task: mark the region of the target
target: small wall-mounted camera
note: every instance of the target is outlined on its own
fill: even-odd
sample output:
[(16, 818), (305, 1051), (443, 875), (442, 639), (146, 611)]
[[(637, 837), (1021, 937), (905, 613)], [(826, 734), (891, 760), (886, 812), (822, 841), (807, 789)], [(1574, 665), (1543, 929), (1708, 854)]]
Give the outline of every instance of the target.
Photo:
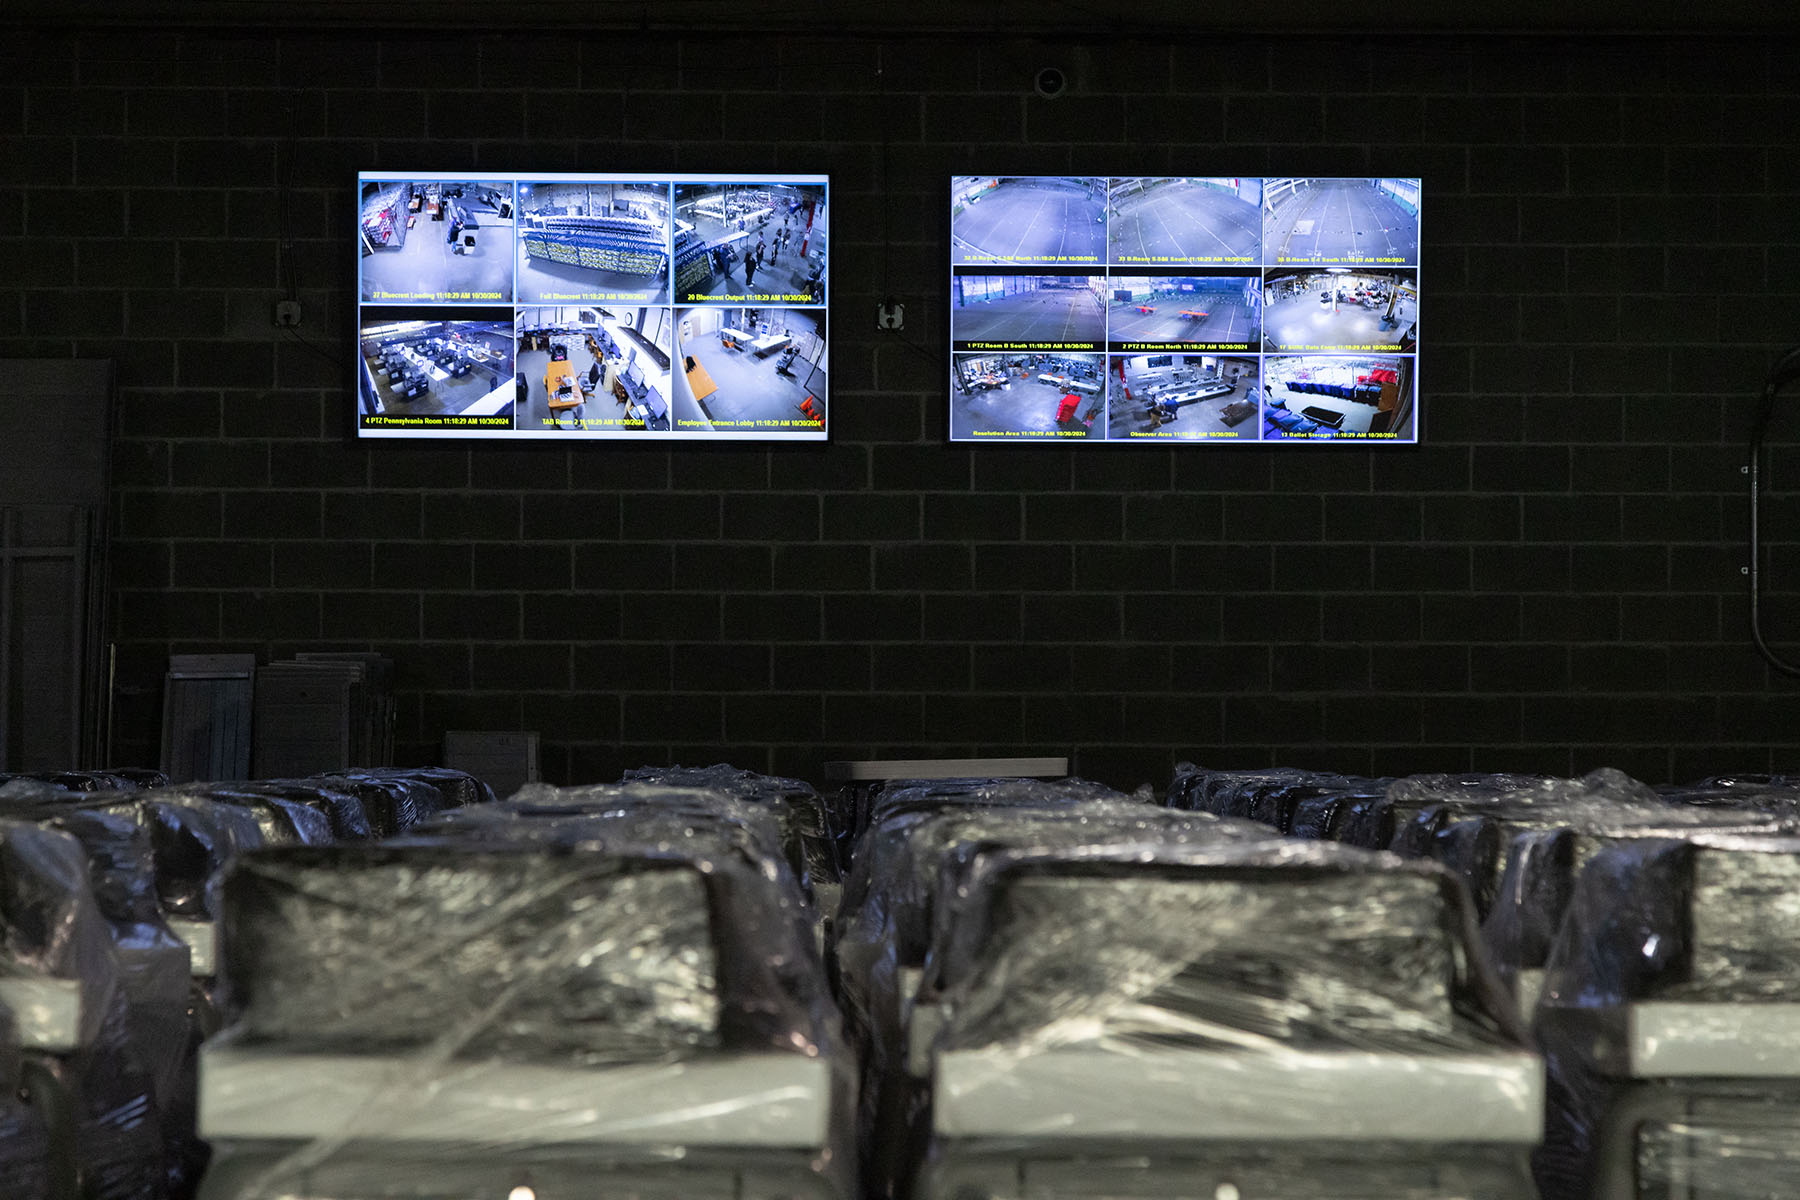
[(1037, 72), (1034, 82), (1036, 93), (1047, 100), (1063, 95), (1068, 86), (1067, 75), (1058, 67), (1044, 67)]

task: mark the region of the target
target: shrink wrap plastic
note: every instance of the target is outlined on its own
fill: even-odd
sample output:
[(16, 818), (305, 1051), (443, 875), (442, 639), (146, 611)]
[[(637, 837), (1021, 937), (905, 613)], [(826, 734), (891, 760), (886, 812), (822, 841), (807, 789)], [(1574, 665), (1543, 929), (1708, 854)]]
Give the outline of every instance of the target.
[(242, 857), (225, 877), (224, 973), (234, 1024), (202, 1051), (202, 1124), (216, 1148), (205, 1197), (265, 1200), (498, 1195), (528, 1182), (539, 1195), (752, 1196), (850, 1197), (854, 1081), (799, 887), (780, 852), (779, 830), (769, 810), (703, 791), (642, 785), (579, 789), (527, 788), (508, 802), (449, 811), (390, 843), (276, 848)]
[(189, 1009), (190, 956), (188, 947), (169, 929), (159, 905), (150, 828), (138, 821), (132, 802), (105, 804), (110, 793), (79, 793), (48, 786), (14, 784), (0, 788), (0, 814), (68, 833), (79, 842), (87, 858), (89, 887), (102, 917), (110, 927), (115, 961), (126, 1002), (126, 1029), (136, 1061), (151, 1073), (158, 1120), (166, 1139), (171, 1180), (177, 1195), (187, 1195), (206, 1158), (193, 1133), (195, 1087), (192, 1053), (200, 1035)]
[(129, 792), (146, 788), (164, 786), (168, 781), (166, 775), (159, 771), (139, 769), (116, 769), (112, 770), (66, 771), (9, 774), (0, 772), (0, 787), (11, 781), (38, 782), (66, 791), (79, 792)]
[(1545, 1200), (1631, 1200), (1678, 1195), (1703, 1200), (1766, 1200), (1800, 1193), (1800, 913), (1800, 838), (1686, 831), (1687, 837), (1602, 842), (1588, 857), (1575, 882), (1549, 962), (1534, 1030), (1550, 1064), (1550, 1112), (1537, 1172)]
[(799, 780), (763, 775), (722, 764), (705, 767), (639, 768), (625, 772), (624, 781), (703, 789), (767, 807), (777, 813), (789, 862), (802, 881), (812, 888), (838, 884), (842, 870), (837, 855), (837, 833), (823, 800), (812, 786)]
[[(82, 1200), (163, 1200), (172, 1193), (154, 1077), (133, 1037), (131, 1003), (108, 918), (94, 898), (87, 852), (73, 835), (32, 822), (0, 818), (0, 979), (22, 1044), (38, 1047), (30, 1056), (54, 1082), (43, 1093), (55, 1092), (68, 1127), (52, 1134), (52, 1155), (70, 1159)], [(126, 872), (105, 868), (100, 872), (110, 890)], [(131, 911), (130, 898), (114, 895), (115, 913)]]
[(356, 798), (328, 792), (344, 813), (335, 823), (321, 788), (275, 782), (249, 781), (180, 784), (147, 792), (144, 797), (151, 800), (202, 801), (239, 808), (253, 816), (259, 828), (262, 844), (323, 844), (334, 839), (334, 824), (354, 827), (360, 822), (362, 838), (368, 836), (367, 821)]
[[(913, 1022), (930, 1015), (934, 1139), (922, 1197), (1226, 1194), (1343, 1197), (1531, 1197), (1525, 1154), (1541, 1129), (1542, 1074), (1510, 1002), (1479, 956), (1465, 894), (1441, 868), (1340, 846), (1282, 840), (1223, 821), (1188, 838), (1089, 845), (1004, 843), (952, 856)], [(1016, 1177), (1043, 1178), (1042, 1188), (1016, 1193), (995, 1182), (996, 1163)]]
[(495, 801), (490, 786), (461, 771), (445, 768), (370, 768), (339, 772), (324, 773), (289, 782), (303, 788), (317, 788), (329, 793), (340, 792), (354, 796), (361, 804), (372, 836), (389, 838), (442, 811)]
[(441, 797), (442, 807), (457, 808), (494, 802), (497, 798), (490, 786), (483, 781), (463, 771), (449, 767), (409, 767), (363, 768), (355, 774), (379, 780), (398, 779), (434, 787)]
[[(1415, 776), (1395, 781), (1387, 791), (1401, 822), (1391, 845), (1398, 853), (1441, 860), (1471, 888), (1482, 923), (1483, 939), (1504, 980), (1516, 984), (1519, 972), (1541, 970), (1562, 919), (1575, 875), (1599, 848), (1621, 841), (1646, 838), (1681, 838), (1713, 830), (1773, 835), (1800, 828), (1799, 823), (1746, 804), (1731, 809), (1677, 805), (1621, 772), (1603, 768), (1578, 779), (1510, 775)], [(1535, 990), (1527, 987), (1520, 997), (1529, 1008)]]
[(11, 1200), (59, 1200), (53, 1195), (50, 1136), (45, 1114), (35, 1100), (34, 1081), (20, 1051), (10, 1009), (0, 1002), (0, 1181), (4, 1181)]
[[(1208, 770), (1185, 763), (1178, 764), (1166, 797), (1170, 807), (1210, 812), (1221, 816), (1242, 817), (1270, 825), (1281, 832), (1316, 838), (1326, 836), (1317, 830), (1334, 826), (1341, 819), (1343, 806), (1352, 800), (1380, 797), (1387, 781), (1290, 768), (1255, 770)], [(1305, 827), (1295, 829), (1304, 809)]]

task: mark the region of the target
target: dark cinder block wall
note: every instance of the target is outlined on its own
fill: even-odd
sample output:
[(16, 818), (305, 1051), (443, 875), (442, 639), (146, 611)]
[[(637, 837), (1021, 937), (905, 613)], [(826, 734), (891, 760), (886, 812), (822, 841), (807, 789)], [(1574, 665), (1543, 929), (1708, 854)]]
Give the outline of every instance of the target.
[[(539, 729), (554, 780), (604, 779), (641, 762), (720, 760), (811, 777), (835, 757), (1073, 752), (1081, 772), (1122, 785), (1163, 781), (1177, 757), (1228, 767), (1282, 763), (1374, 772), (1469, 768), (1574, 771), (1611, 763), (1652, 781), (1800, 765), (1792, 683), (1772, 677), (1748, 644), (1742, 463), (1757, 388), (1800, 313), (1800, 154), (1782, 142), (1800, 86), (1792, 44), (1769, 38), (1201, 37), (1175, 44), (1080, 44), (1018, 40), (299, 33), (24, 33), (0, 53), (0, 356), (114, 358), (120, 387), (113, 486), (112, 626), (119, 644), (118, 761), (153, 761), (169, 652), (373, 648), (399, 663), (401, 756), (433, 762), (445, 728)], [(373, 448), (350, 443), (354, 172), (372, 168), (829, 170), (832, 174), (834, 443), (827, 449)], [(1416, 175), (1424, 178), (1421, 362), (1425, 444), (1417, 449), (951, 449), (944, 445), (947, 176), (970, 172)], [(1800, 642), (1793, 501), (1770, 500), (1772, 635)], [(272, 329), (270, 306), (291, 288), (306, 304), (299, 338)], [(873, 311), (885, 294), (908, 305), (904, 335), (877, 334)], [(1040, 100), (1030, 80), (1047, 63), (1068, 71), (1070, 94)], [(1772, 480), (1800, 480), (1800, 459), (1782, 447)]]

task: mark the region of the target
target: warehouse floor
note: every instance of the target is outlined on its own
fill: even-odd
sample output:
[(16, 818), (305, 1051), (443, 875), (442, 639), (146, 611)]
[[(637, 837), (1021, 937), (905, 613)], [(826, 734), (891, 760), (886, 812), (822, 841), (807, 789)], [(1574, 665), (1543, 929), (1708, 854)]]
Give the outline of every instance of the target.
[[(675, 380), (672, 407), (675, 428), (752, 431), (763, 434), (816, 432), (817, 426), (799, 407), (810, 394), (816, 403), (826, 401), (825, 372), (810, 370), (808, 364), (797, 358), (793, 365), (794, 378), (776, 373), (783, 354), (777, 350), (763, 357), (747, 349), (726, 350), (715, 333), (694, 336), (677, 348), (680, 359), (693, 356), (717, 389), (697, 401), (685, 378)], [(782, 422), (773, 426), (761, 422)]]
[[(803, 214), (773, 214), (743, 231), (728, 228), (717, 217), (692, 213), (695, 232), (710, 245), (729, 243), (735, 254), (728, 273), (720, 273), (715, 266), (695, 297), (682, 296), (683, 303), (702, 296), (711, 301), (744, 300), (767, 303), (802, 304), (812, 303), (805, 282), (815, 266), (822, 262), (826, 247), (826, 224), (822, 209), (814, 215), (811, 229), (805, 227)], [(750, 284), (744, 280), (743, 252), (754, 247), (759, 236), (765, 243), (764, 257)], [(786, 248), (776, 249), (773, 244), (786, 219), (789, 239)], [(804, 242), (806, 255), (799, 253)]]
[[(1305, 415), (1308, 408), (1343, 415), (1342, 424), (1336, 427), (1340, 433), (1367, 433), (1378, 419), (1380, 407), (1341, 397), (1292, 391), (1286, 386), (1290, 379), (1322, 378), (1346, 383), (1372, 369), (1385, 369), (1399, 373), (1402, 388), (1410, 387), (1410, 374), (1405, 360), (1385, 357), (1293, 357), (1267, 359), (1265, 370), (1265, 403), (1271, 397), (1278, 399), (1291, 411)], [(1410, 429), (1389, 430), (1404, 438)]]
[(957, 342), (1100, 343), (1106, 335), (1105, 317), (1092, 291), (1056, 288), (991, 299), (952, 310), (952, 339)]
[(1414, 264), (1418, 262), (1418, 219), (1392, 198), (1371, 188), (1367, 180), (1317, 180), (1278, 201), (1266, 219), (1265, 261), (1270, 264), (1307, 262), (1394, 261)]
[[(1169, 298), (1153, 298), (1135, 302), (1112, 302), (1108, 314), (1108, 340), (1113, 343), (1128, 342), (1156, 343), (1197, 342), (1250, 349), (1260, 344), (1256, 310), (1244, 302), (1241, 288), (1225, 293), (1181, 293)], [(1204, 312), (1205, 317), (1184, 317), (1185, 312)], [(1150, 307), (1154, 311), (1142, 314), (1140, 307)]]
[(1112, 262), (1257, 262), (1262, 238), (1261, 214), (1255, 205), (1217, 188), (1177, 180), (1119, 199), (1108, 229)]
[(952, 227), (953, 263), (1022, 262), (1101, 262), (1106, 254), (1103, 198), (1075, 185), (1030, 181), (1009, 181), (981, 194), (981, 198), (954, 216)]
[[(1174, 440), (1256, 440), (1259, 435), (1258, 405), (1260, 392), (1257, 360), (1252, 357), (1220, 361), (1221, 370), (1161, 369), (1148, 372), (1126, 371), (1122, 385), (1118, 371), (1109, 371), (1108, 438), (1124, 439), (1152, 436)], [(1150, 413), (1150, 405), (1158, 399), (1173, 401), (1172, 419), (1159, 420)], [(1230, 423), (1225, 418), (1225, 409), (1248, 402), (1253, 411), (1238, 410)], [(1217, 387), (1230, 387), (1232, 391), (1212, 397), (1205, 394)]]
[[(1069, 389), (1040, 382), (1034, 376), (1027, 380), (1014, 380), (1005, 387), (980, 391), (965, 396), (960, 389), (953, 389), (951, 411), (951, 439), (973, 438), (980, 433), (1012, 433), (1033, 435), (1033, 439), (1066, 436), (1105, 437), (1104, 404), (1100, 396), (1083, 392), (1077, 412), (1081, 420), (1059, 425), (1055, 417)], [(1102, 410), (1091, 425), (1085, 422), (1086, 415), (1096, 407)]]
[(1265, 345), (1272, 350), (1307, 351), (1375, 347), (1398, 347), (1417, 319), (1417, 303), (1403, 292), (1396, 310), (1397, 323), (1390, 329), (1381, 329), (1381, 320), (1388, 308), (1384, 301), (1371, 306), (1351, 301), (1324, 302), (1319, 292), (1305, 292), (1268, 304), (1264, 316)]
[(509, 303), (513, 298), (513, 224), (490, 211), (475, 212), (477, 245), (458, 255), (448, 241), (450, 225), (416, 213), (403, 245), (382, 248), (361, 257), (362, 299), (366, 301), (441, 301), (452, 297)]
[[(545, 378), (551, 359), (548, 350), (525, 350), (518, 353), (516, 370), (526, 376), (527, 400), (518, 415), (516, 428), (537, 430), (576, 429), (599, 433), (634, 432), (657, 432), (627, 410), (627, 406), (612, 393), (598, 392), (578, 407), (553, 412), (549, 409)], [(585, 389), (591, 369), (598, 364), (604, 377), (605, 366), (591, 351), (582, 332), (551, 334), (552, 342), (566, 347), (575, 375)], [(634, 360), (643, 372), (644, 382), (666, 401), (669, 395), (669, 375), (648, 354), (640, 353)], [(627, 355), (634, 340), (616, 321), (603, 320), (602, 325)]]

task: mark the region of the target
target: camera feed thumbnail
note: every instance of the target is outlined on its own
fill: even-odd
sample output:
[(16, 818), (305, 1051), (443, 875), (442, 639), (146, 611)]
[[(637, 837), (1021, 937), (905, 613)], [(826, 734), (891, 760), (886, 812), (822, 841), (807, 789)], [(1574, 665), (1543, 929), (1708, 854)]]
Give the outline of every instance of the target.
[(516, 186), (519, 214), (518, 303), (541, 305), (615, 302), (667, 303), (668, 296), (670, 225), (669, 184), (609, 181), (523, 181)]
[(980, 267), (957, 270), (952, 285), (952, 341), (972, 349), (997, 348), (1065, 348), (1073, 344), (1082, 348), (1099, 348), (1106, 335), (1105, 278), (1098, 276), (1012, 272), (1001, 274), (981, 273)]
[(1418, 310), (1417, 272), (1413, 270), (1370, 271), (1347, 268), (1327, 268), (1315, 270), (1269, 272), (1264, 285), (1265, 309), (1263, 321), (1266, 349), (1281, 351), (1350, 351), (1388, 349), (1410, 352), (1416, 347)]
[(363, 181), (359, 197), (360, 295), (363, 302), (513, 302), (514, 197), (509, 183), (442, 180)]
[(1264, 239), (1265, 262), (1271, 265), (1300, 264), (1341, 265), (1373, 264), (1418, 265), (1420, 185), (1419, 179), (1367, 178), (1341, 179), (1276, 178), (1265, 180)]
[(1111, 356), (1108, 377), (1108, 439), (1213, 440), (1255, 441), (1259, 435), (1259, 364), (1257, 358), (1162, 354), (1158, 355)]
[(364, 311), (359, 333), (359, 423), (364, 430), (452, 429), (494, 431), (514, 428), (515, 402), (512, 310), (504, 308), (395, 308)]
[(687, 432), (754, 434), (758, 436), (823, 436), (826, 427), (827, 371), (825, 312), (818, 309), (695, 307), (677, 310), (676, 352), (680, 369), (674, 374), (672, 400), (676, 430)]
[(1169, 277), (1113, 276), (1109, 281), (1108, 340), (1114, 350), (1158, 348), (1168, 345), (1202, 345), (1209, 349), (1256, 349), (1260, 343), (1260, 277), (1255, 271), (1226, 275)]
[(989, 353), (953, 353), (950, 440), (980, 440), (1066, 438), (1106, 437), (1103, 354)]
[(1407, 441), (1416, 440), (1413, 359), (1400, 356), (1268, 356), (1263, 361), (1263, 438), (1268, 439), (1379, 439)]
[(1247, 178), (1113, 178), (1108, 196), (1110, 261), (1117, 264), (1254, 264), (1261, 261), (1263, 180)]
[(1092, 177), (964, 177), (952, 179), (952, 263), (1093, 264), (1103, 263), (1106, 250), (1106, 180)]
[(675, 186), (674, 242), (676, 303), (685, 304), (729, 302), (812, 305), (825, 303), (826, 227), (825, 187), (818, 184), (760, 183), (680, 183)]
[(668, 398), (670, 394), (669, 309), (658, 307), (613, 305), (605, 306), (520, 308), (512, 330), (517, 340), (517, 429), (545, 433), (565, 431), (615, 435), (666, 432), (671, 428)]

